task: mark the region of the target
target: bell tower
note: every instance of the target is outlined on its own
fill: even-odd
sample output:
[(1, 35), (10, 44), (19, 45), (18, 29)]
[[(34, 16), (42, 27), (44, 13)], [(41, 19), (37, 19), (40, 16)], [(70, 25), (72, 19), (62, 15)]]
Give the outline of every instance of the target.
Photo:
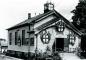
[(44, 6), (44, 13), (48, 12), (49, 11), (54, 10), (54, 3), (53, 5), (50, 1), (50, 3), (45, 3)]

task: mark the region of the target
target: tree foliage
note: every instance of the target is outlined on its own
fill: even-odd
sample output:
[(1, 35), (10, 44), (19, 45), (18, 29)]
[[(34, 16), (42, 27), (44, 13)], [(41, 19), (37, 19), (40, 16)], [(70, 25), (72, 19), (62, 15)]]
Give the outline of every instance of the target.
[(75, 7), (77, 8), (75, 9), (71, 12), (75, 14), (72, 16), (73, 22), (72, 22), (75, 26), (75, 27), (79, 29), (79, 30), (86, 29), (86, 2), (82, 2), (78, 3), (79, 4)]

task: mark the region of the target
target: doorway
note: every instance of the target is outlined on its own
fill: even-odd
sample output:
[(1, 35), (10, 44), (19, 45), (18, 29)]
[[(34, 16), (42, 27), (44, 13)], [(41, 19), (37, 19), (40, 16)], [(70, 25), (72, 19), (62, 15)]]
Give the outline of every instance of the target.
[(56, 40), (53, 45), (52, 47), (53, 51), (63, 51), (64, 49), (64, 38), (56, 38)]
[(83, 35), (81, 38), (81, 49), (83, 52), (86, 51), (86, 35)]

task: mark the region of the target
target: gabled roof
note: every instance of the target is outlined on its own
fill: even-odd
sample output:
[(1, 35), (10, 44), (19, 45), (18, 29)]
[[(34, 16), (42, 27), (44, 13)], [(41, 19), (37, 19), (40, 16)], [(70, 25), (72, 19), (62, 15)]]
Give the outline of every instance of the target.
[(18, 24), (7, 29), (8, 30), (10, 30), (19, 26), (21, 26), (25, 24), (30, 24), (35, 21), (41, 18), (42, 17), (43, 17), (53, 12), (54, 11), (49, 11), (49, 12), (41, 14), (31, 18), (24, 21)]
[(56, 11), (55, 12), (55, 13), (58, 17), (58, 15), (63, 18), (64, 22), (66, 23), (68, 27), (76, 33), (81, 36), (83, 33), (80, 31), (70, 22), (60, 14)]
[[(12, 27), (7, 29), (8, 30), (10, 30), (17, 27), (22, 26), (26, 24), (31, 24), (33, 22), (38, 21), (36, 20), (43, 18), (41, 17), (45, 17), (49, 15), (55, 14), (55, 16), (57, 16), (58, 18), (58, 16), (62, 18), (65, 22), (65, 24), (66, 22), (70, 29), (71, 29), (75, 32), (80, 35), (82, 35), (82, 34), (77, 28), (76, 29), (74, 25), (65, 18), (55, 10), (51, 10), (53, 11), (50, 11), (46, 13), (41, 14), (31, 18), (32, 19), (28, 19)], [(40, 19), (39, 21), (41, 21)]]

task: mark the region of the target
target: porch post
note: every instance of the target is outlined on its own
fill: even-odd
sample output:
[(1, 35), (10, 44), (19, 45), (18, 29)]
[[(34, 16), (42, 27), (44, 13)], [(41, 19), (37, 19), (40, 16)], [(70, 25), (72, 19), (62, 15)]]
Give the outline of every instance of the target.
[(28, 58), (26, 59), (30, 60), (30, 56), (29, 58), (30, 52), (30, 33), (27, 32), (29, 36), (28, 41)]
[(55, 53), (56, 51), (56, 38), (55, 40)]
[(38, 34), (35, 34), (36, 40), (36, 44), (35, 55), (36, 60), (37, 60), (37, 56), (38, 44), (38, 39), (37, 38)]

